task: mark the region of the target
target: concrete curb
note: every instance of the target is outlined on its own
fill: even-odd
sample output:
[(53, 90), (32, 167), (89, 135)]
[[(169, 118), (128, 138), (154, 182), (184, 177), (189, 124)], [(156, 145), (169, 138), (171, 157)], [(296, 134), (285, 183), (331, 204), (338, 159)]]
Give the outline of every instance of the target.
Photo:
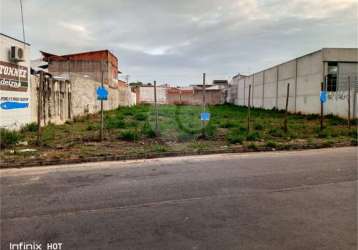
[(261, 152), (278, 151), (288, 151), (297, 150), (314, 149), (327, 148), (338, 147), (357, 146), (347, 142), (345, 143), (341, 143), (328, 146), (324, 143), (311, 145), (301, 144), (289, 144), (289, 149), (277, 149), (263, 146), (259, 146), (255, 149), (251, 149), (246, 147), (238, 148), (210, 150), (197, 151), (183, 152), (165, 152), (157, 153), (153, 152), (148, 154), (144, 153), (133, 155), (116, 155), (98, 156), (82, 158), (65, 159), (33, 160), (29, 159), (15, 162), (5, 162), (1, 161), (1, 165), (0, 169), (18, 168), (22, 168), (43, 166), (58, 165), (75, 164), (91, 162), (114, 161), (136, 160), (143, 159), (148, 159), (181, 156), (206, 155), (214, 154), (233, 153)]

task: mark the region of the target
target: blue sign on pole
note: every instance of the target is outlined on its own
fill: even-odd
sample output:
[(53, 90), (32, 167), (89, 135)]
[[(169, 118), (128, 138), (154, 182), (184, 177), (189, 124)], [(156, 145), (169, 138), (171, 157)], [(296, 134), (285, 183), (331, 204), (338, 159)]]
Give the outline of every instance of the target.
[(201, 117), (201, 121), (209, 121), (210, 119), (210, 113), (208, 112), (202, 112), (201, 115), (200, 119)]
[(320, 91), (320, 99), (321, 103), (325, 103), (327, 100), (327, 91)]
[(108, 98), (108, 92), (105, 87), (104, 87), (100, 86), (102, 87), (98, 87), (96, 91), (97, 95), (97, 100), (107, 100)]

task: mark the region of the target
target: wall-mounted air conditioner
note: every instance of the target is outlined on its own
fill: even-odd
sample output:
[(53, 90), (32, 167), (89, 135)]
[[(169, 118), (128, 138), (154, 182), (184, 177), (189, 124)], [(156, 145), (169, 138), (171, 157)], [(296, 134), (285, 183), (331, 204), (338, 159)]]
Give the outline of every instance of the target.
[(24, 52), (23, 48), (15, 46), (11, 46), (10, 53), (10, 60), (14, 62), (17, 62), (24, 61)]

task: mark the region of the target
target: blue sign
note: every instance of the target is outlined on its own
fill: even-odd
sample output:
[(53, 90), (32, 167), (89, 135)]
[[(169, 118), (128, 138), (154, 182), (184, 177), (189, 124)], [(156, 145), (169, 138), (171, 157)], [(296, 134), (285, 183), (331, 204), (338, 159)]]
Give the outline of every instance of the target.
[(108, 98), (108, 92), (105, 87), (104, 87), (100, 86), (102, 87), (98, 87), (96, 91), (97, 95), (97, 100), (107, 100)]
[(201, 115), (201, 121), (209, 121), (210, 119), (210, 113), (208, 112), (202, 112)]
[(320, 99), (321, 103), (325, 103), (327, 100), (327, 91), (320, 91)]
[(0, 107), (5, 110), (17, 109), (28, 108), (29, 104), (29, 103), (13, 102), (4, 102), (0, 104)]

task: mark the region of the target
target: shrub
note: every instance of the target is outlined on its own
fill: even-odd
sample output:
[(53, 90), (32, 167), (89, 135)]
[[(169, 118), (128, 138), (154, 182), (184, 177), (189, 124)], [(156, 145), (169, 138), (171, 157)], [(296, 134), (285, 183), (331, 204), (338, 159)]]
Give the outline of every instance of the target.
[(122, 110), (123, 115), (130, 116), (131, 116), (135, 113), (134, 112), (132, 109), (128, 108), (124, 108), (123, 112)]
[(142, 113), (136, 113), (134, 116), (135, 119), (139, 121), (143, 121), (147, 119), (147, 115), (146, 114), (141, 112)]
[(119, 139), (120, 139), (128, 141), (134, 141), (138, 140), (139, 136), (137, 131), (133, 130), (123, 130), (125, 131), (121, 131), (119, 135)]
[(5, 148), (10, 147), (15, 145), (22, 139), (22, 135), (18, 132), (17, 131), (13, 131), (2, 128), (0, 130), (0, 146), (1, 148)]
[(98, 129), (98, 125), (92, 124), (88, 124), (86, 130), (89, 131), (97, 130)]
[(275, 148), (279, 145), (275, 142), (273, 141), (270, 141), (266, 142), (265, 146), (271, 148)]
[(319, 119), (319, 115), (315, 114), (310, 114), (305, 116), (306, 120), (318, 120)]
[(217, 129), (218, 128), (210, 123), (204, 128), (206, 137), (211, 138), (215, 136)]
[(21, 132), (36, 132), (38, 129), (37, 123), (34, 122), (32, 123), (27, 124), (21, 128)]
[(226, 135), (226, 137), (227, 141), (231, 144), (242, 144), (245, 138), (243, 136), (236, 133), (234, 132), (236, 131), (232, 131), (230, 132)]
[(325, 116), (325, 119), (327, 119), (330, 125), (343, 125), (347, 124), (348, 121), (342, 118), (335, 116), (331, 114)]
[(152, 128), (148, 122), (146, 122), (143, 126), (142, 131), (141, 131), (143, 135), (149, 138), (153, 138), (156, 137), (156, 133), (155, 132)]
[(265, 127), (261, 124), (256, 124), (254, 128), (256, 129), (254, 130), (263, 130), (264, 128)]
[(256, 132), (250, 132), (246, 137), (247, 141), (258, 141), (256, 140), (260, 139), (260, 135), (259, 133), (255, 131)]
[(233, 121), (227, 120), (226, 121), (222, 121), (220, 124), (220, 127), (223, 128), (231, 128), (236, 126), (236, 125)]
[(153, 146), (153, 150), (156, 152), (167, 152), (168, 150), (166, 146), (158, 144), (156, 144)]
[(274, 137), (284, 137), (285, 135), (285, 133), (282, 129), (278, 128), (273, 128), (269, 130), (269, 134)]
[(117, 128), (125, 128), (125, 124), (124, 120), (123, 120), (118, 117), (107, 117), (105, 120), (106, 128), (110, 129)]
[(191, 140), (195, 137), (192, 133), (180, 132), (178, 136), (177, 135), (177, 140), (180, 142), (185, 142)]
[(257, 150), (257, 145), (254, 143), (250, 143), (248, 146), (248, 148), (253, 150)]
[(331, 134), (329, 130), (325, 129), (321, 130), (318, 132), (318, 138), (330, 138), (331, 136)]

